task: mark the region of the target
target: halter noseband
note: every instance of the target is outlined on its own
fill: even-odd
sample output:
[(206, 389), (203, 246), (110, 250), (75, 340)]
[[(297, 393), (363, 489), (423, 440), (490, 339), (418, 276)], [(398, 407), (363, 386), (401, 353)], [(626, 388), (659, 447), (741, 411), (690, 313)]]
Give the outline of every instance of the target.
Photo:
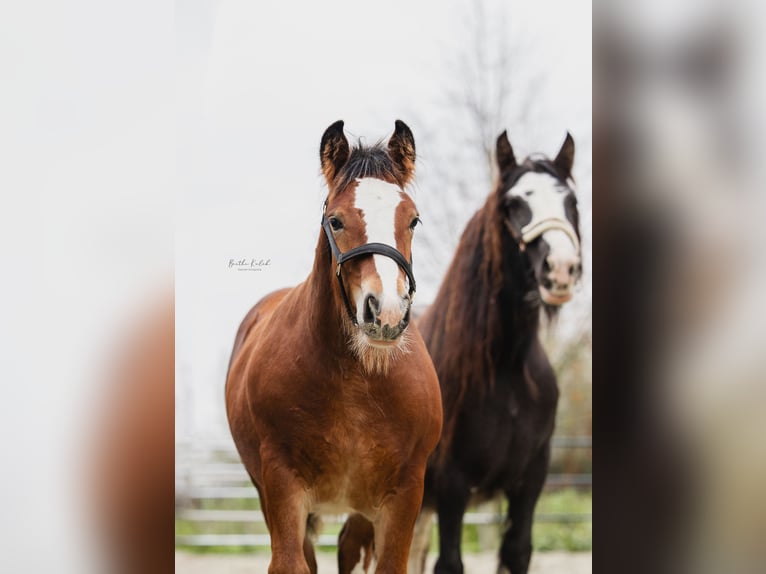
[(338, 280), (342, 297), (349, 317), (353, 324), (357, 326), (358, 322), (352, 310), (344, 285), (341, 272), (342, 264), (351, 259), (366, 255), (376, 254), (385, 256), (393, 260), (405, 273), (409, 281), (409, 298), (412, 303), (416, 289), (416, 284), (410, 262), (396, 249), (388, 245), (380, 243), (368, 243), (354, 248), (344, 253), (340, 252), (333, 235), (327, 216), (323, 213), (321, 224), (329, 243), (333, 255), (337, 263), (335, 274)]
[(576, 231), (569, 221), (558, 217), (551, 217), (532, 221), (521, 229), (521, 245), (526, 245), (547, 231), (552, 230), (559, 230), (565, 233), (572, 242), (577, 252), (580, 250), (580, 243)]

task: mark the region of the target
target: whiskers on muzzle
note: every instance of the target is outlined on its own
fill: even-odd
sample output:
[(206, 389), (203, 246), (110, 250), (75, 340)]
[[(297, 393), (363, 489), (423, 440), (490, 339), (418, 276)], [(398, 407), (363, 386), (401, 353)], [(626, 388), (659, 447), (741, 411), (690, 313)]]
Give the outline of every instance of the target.
[[(391, 365), (402, 357), (410, 352), (410, 340), (408, 328), (400, 325), (393, 328), (387, 325), (383, 326), (371, 325), (361, 325), (349, 333), (349, 345), (352, 351), (362, 365), (365, 372), (372, 374), (387, 374)], [(384, 337), (384, 330), (388, 337)], [(380, 341), (380, 345), (375, 344)]]

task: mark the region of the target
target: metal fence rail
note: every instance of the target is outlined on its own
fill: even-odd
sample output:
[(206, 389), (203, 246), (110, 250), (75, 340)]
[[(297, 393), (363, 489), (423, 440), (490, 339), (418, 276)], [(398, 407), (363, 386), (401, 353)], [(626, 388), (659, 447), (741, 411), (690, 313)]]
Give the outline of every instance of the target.
[[(209, 442), (178, 443), (176, 451), (176, 519), (192, 523), (218, 525), (217, 531), (223, 526), (239, 523), (252, 524), (254, 529), (266, 532), (263, 514), (260, 510), (250, 509), (210, 508), (235, 498), (247, 501), (249, 506), (257, 506), (258, 495), (240, 461), (235, 449), (230, 442)], [(208, 533), (200, 534), (176, 535), (176, 546), (225, 546), (266, 547), (270, 545), (269, 534)], [(577, 474), (551, 473), (547, 479), (545, 489), (558, 489), (566, 487), (592, 488), (592, 474)], [(466, 513), (463, 523), (471, 525), (488, 526), (504, 523), (505, 518), (499, 511), (499, 504), (496, 511), (490, 512), (484, 507)], [(535, 514), (536, 523), (555, 523), (572, 524), (592, 521), (592, 513), (543, 513)], [(592, 437), (554, 437), (552, 447), (562, 449), (592, 449)], [(317, 537), (316, 544), (323, 547), (334, 547), (337, 543), (337, 534), (324, 534)], [(345, 521), (347, 515), (323, 516), (323, 523), (339, 525)]]

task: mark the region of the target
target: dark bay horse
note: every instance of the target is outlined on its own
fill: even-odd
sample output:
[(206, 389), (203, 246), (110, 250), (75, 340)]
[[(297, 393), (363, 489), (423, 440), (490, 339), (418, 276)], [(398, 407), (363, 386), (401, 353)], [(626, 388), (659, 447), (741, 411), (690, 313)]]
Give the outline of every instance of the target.
[(340, 120), (327, 129), (320, 144), (320, 160), (328, 191), (314, 263), (308, 278), (296, 287), (271, 293), (256, 304), (246, 316), (237, 334), (226, 385), (226, 405), (231, 432), (244, 465), (258, 491), (271, 539), (272, 557), (268, 574), (309, 574), (317, 571), (308, 525), (314, 513), (357, 511), (376, 525), (377, 573), (404, 574), (414, 526), (421, 506), (426, 463), (441, 434), (442, 412), (437, 376), (417, 328), (408, 322), (415, 284), (411, 268), (411, 240), (419, 216), (413, 200), (403, 191), (414, 173), (415, 145), (410, 129), (399, 120), (387, 146), (350, 148)]
[[(469, 502), (489, 499), (502, 492), (509, 500), (508, 525), (500, 550), (500, 571), (521, 574), (527, 573), (531, 552), (531, 533), (534, 509), (546, 477), (558, 396), (556, 378), (538, 337), (541, 309), (552, 310), (569, 300), (581, 270), (579, 219), (571, 175), (575, 144), (568, 134), (555, 160), (531, 157), (518, 164), (505, 131), (498, 139), (496, 153), (499, 177), (495, 188), (484, 205), (469, 222), (436, 299), (418, 322), (440, 378), (446, 423), (441, 442), (429, 465), (421, 526), (426, 527), (428, 511), (438, 512), (440, 551), (435, 573), (462, 573), (460, 547), (463, 515)], [(421, 547), (413, 549), (413, 566), (426, 558), (421, 536)]]
[[(546, 477), (558, 397), (556, 378), (538, 337), (541, 312), (551, 314), (572, 297), (573, 287), (582, 273), (579, 220), (571, 173), (575, 145), (569, 133), (555, 159), (531, 157), (518, 164), (505, 131), (497, 140), (496, 154), (498, 177), (495, 188), (467, 225), (437, 297), (418, 322), (439, 377), (444, 411), (444, 429), (439, 445), (429, 460), (422, 513), (418, 519), (409, 564), (409, 574), (423, 574), (433, 514), (438, 513), (440, 554), (434, 571), (438, 574), (458, 574), (463, 572), (460, 550), (463, 516), (468, 505), (504, 494), (509, 501), (508, 524), (500, 551), (500, 572), (527, 574), (531, 551), (531, 532), (534, 509)], [(341, 538), (341, 553), (353, 554), (351, 539), (371, 550), (374, 542), (369, 535), (363, 539), (365, 521), (356, 515), (350, 519)]]

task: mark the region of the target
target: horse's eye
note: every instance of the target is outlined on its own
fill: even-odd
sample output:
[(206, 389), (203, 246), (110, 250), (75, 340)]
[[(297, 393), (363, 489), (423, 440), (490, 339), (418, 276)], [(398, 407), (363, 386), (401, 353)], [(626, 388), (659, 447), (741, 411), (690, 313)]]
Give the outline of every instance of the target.
[(330, 225), (333, 230), (336, 231), (343, 229), (343, 224), (338, 218), (334, 217), (330, 217), (329, 220)]
[(409, 225), (410, 230), (414, 230), (415, 228), (421, 221), (419, 217), (415, 217), (410, 224), (410, 227)]

